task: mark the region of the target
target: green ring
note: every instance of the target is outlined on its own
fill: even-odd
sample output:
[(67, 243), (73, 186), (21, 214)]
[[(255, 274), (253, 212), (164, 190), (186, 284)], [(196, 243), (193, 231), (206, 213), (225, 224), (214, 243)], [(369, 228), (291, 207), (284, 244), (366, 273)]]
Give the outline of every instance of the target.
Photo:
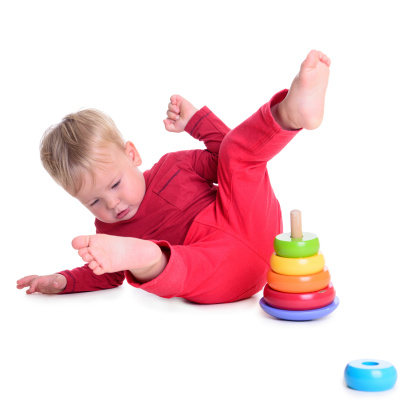
[(277, 255), (282, 257), (293, 258), (309, 257), (314, 255), (318, 253), (320, 246), (319, 240), (315, 234), (311, 233), (307, 233), (303, 232), (303, 237), (299, 238), (291, 238), (291, 233), (285, 233), (277, 235), (274, 241), (274, 249)]

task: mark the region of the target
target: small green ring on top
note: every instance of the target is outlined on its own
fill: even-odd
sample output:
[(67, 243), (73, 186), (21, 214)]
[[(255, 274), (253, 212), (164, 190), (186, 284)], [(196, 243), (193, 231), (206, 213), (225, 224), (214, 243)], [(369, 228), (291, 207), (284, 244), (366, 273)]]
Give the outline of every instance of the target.
[(314, 255), (318, 253), (320, 246), (319, 239), (315, 234), (303, 232), (302, 238), (292, 238), (290, 233), (285, 233), (277, 235), (274, 241), (274, 248), (275, 252), (278, 256), (290, 258), (294, 258), (309, 257)]

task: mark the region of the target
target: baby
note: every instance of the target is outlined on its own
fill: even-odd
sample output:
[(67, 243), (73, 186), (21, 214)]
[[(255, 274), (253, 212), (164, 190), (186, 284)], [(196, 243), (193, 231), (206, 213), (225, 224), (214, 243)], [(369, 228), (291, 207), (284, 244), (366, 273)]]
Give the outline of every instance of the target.
[(124, 142), (113, 121), (107, 115), (95, 110), (86, 110), (66, 116), (62, 122), (46, 131), (41, 144), (41, 159), (46, 170), (68, 193), (79, 200), (95, 216), (96, 234), (76, 237), (71, 243), (86, 264), (81, 267), (46, 276), (30, 275), (17, 281), (17, 289), (29, 288), (26, 293), (42, 292), (47, 294), (80, 292), (111, 288), (121, 285), (126, 277), (128, 284), (166, 298), (181, 297), (197, 303), (216, 303), (231, 302), (249, 297), (261, 290), (265, 284), (274, 237), (282, 231), (281, 209), (271, 187), (266, 165), (302, 128), (315, 129), (322, 123), (326, 89), (328, 84), (330, 59), (321, 52), (313, 50), (308, 54), (289, 90), (281, 91), (242, 124), (231, 130), (206, 107), (198, 110), (187, 100), (178, 95), (172, 95), (164, 125), (169, 132), (186, 132), (206, 145), (206, 150), (183, 151), (166, 154), (149, 170), (143, 173), (137, 168), (142, 164), (141, 156), (132, 142)]

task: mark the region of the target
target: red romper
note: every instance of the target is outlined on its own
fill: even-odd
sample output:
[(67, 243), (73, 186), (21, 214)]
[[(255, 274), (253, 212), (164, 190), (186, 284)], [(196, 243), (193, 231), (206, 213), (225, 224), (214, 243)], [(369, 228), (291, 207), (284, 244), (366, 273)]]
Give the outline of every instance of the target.
[(145, 172), (146, 194), (136, 215), (129, 220), (111, 224), (95, 221), (97, 233), (134, 237), (151, 240), (169, 253), (169, 261), (163, 272), (153, 280), (143, 284), (137, 283), (129, 271), (100, 275), (96, 275), (86, 266), (61, 272), (68, 282), (64, 293), (104, 289), (119, 286), (126, 277), (129, 284), (165, 298), (180, 297), (199, 303), (218, 303), (231, 302), (247, 298), (260, 291), (265, 284), (274, 237), (283, 231), (280, 207), (271, 187), (266, 165), (295, 135), (298, 131), (284, 131), (274, 120), (270, 108), (284, 99), (287, 93), (285, 89), (276, 95), (249, 118), (233, 130), (229, 130), (206, 106), (194, 115), (186, 126), (186, 131), (195, 138), (205, 142), (207, 150), (182, 151), (165, 155), (151, 170)]

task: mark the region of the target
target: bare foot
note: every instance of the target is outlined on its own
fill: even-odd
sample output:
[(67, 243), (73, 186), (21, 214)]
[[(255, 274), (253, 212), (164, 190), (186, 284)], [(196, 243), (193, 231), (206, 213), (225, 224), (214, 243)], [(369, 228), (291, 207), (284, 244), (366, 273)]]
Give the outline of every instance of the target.
[(160, 262), (162, 255), (161, 249), (153, 242), (135, 238), (113, 236), (101, 234), (86, 236), (79, 236), (72, 240), (72, 247), (77, 250), (79, 254), (85, 262), (89, 263), (89, 267), (98, 275), (120, 271), (129, 270), (134, 274), (145, 274)]
[(302, 128), (310, 130), (318, 128), (322, 121), (324, 112), (325, 97), (329, 76), (329, 67), (331, 63), (330, 59), (320, 51), (312, 50), (302, 64), (299, 73), (294, 79), (290, 89), (285, 99), (280, 103), (272, 108), (272, 112), (277, 122), (285, 129), (298, 129)]
[(163, 121), (166, 129), (170, 132), (183, 132), (187, 124), (192, 117), (197, 111), (197, 109), (190, 102), (179, 95), (172, 95), (168, 107), (167, 114), (168, 118)]

